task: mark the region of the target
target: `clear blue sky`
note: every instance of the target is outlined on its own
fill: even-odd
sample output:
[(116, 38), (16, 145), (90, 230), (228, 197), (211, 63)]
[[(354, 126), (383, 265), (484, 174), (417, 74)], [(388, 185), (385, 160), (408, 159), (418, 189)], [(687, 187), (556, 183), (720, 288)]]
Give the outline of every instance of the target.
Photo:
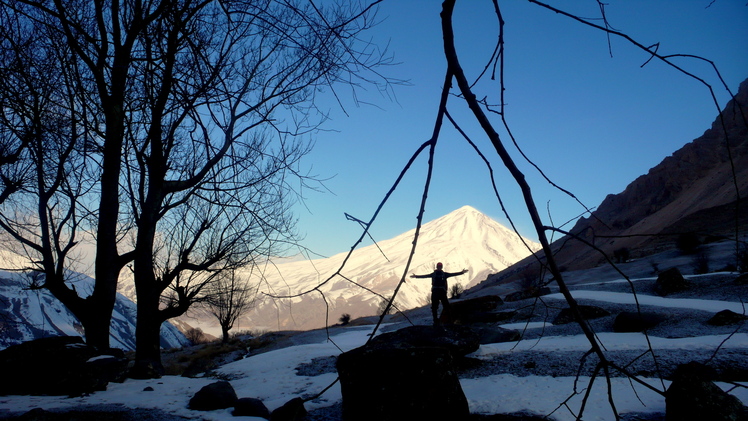
[[(718, 113), (706, 87), (656, 60), (642, 67), (649, 55), (617, 37), (611, 37), (612, 58), (605, 33), (522, 0), (500, 1), (505, 24), (505, 57), (506, 111), (510, 126), (522, 149), (557, 184), (573, 192), (588, 207), (597, 207), (607, 194), (615, 194), (685, 144), (702, 135)], [(380, 69), (389, 77), (408, 80), (411, 86), (394, 86), (394, 100), (381, 95), (373, 88), (358, 92), (359, 98), (373, 105), (354, 105), (348, 90), (340, 89), (348, 116), (331, 101), (327, 104), (332, 118), (316, 136), (316, 146), (303, 165), (324, 179), (329, 193), (306, 192), (305, 205), (296, 206), (304, 246), (326, 256), (349, 250), (362, 231), (358, 224), (345, 220), (346, 212), (367, 222), (414, 151), (432, 135), (445, 68), (440, 23), (441, 0), (385, 0), (378, 11), (382, 23), (369, 33), (374, 43), (388, 47), (398, 65)], [(745, 0), (607, 0), (608, 23), (646, 46), (660, 42), (659, 54), (693, 54), (713, 60), (733, 93), (748, 75), (748, 7)], [(507, 222), (492, 191), (486, 168), (471, 147), (445, 122), (436, 152), (435, 172), (423, 222), (435, 219), (468, 204), (507, 226)], [(498, 27), (490, 0), (459, 0), (454, 14), (458, 53), (469, 78), (477, 76), (493, 52)], [(427, 168), (427, 153), (417, 161), (370, 231), (378, 242), (414, 228)], [(504, 202), (522, 234), (536, 239), (519, 191), (461, 100), (451, 97), (448, 108), (492, 162)], [(553, 190), (526, 162), (521, 162), (506, 133), (499, 132), (530, 182), (536, 202), (548, 224), (548, 208), (556, 226), (579, 215), (585, 210), (570, 198)], [(677, 57), (672, 61), (710, 83), (717, 92), (720, 109), (729, 99), (712, 69), (701, 61)], [(550, 1), (561, 9), (589, 18), (600, 17), (596, 0)], [(474, 92), (495, 105), (499, 102), (499, 83), (486, 79)]]

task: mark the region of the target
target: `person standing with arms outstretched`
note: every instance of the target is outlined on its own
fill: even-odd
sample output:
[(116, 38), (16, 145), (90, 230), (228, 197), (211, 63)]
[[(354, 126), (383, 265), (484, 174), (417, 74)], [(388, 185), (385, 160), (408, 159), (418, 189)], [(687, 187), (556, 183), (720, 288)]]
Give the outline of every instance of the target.
[(442, 270), (443, 266), (441, 262), (436, 264), (436, 269), (431, 274), (423, 275), (419, 275), (411, 274), (411, 278), (432, 278), (432, 311), (434, 326), (439, 325), (439, 319), (437, 313), (439, 303), (441, 302), (443, 307), (443, 313), (449, 314), (450, 307), (447, 295), (447, 278), (464, 274), (468, 272), (468, 270), (464, 268), (461, 272), (451, 273), (445, 272)]

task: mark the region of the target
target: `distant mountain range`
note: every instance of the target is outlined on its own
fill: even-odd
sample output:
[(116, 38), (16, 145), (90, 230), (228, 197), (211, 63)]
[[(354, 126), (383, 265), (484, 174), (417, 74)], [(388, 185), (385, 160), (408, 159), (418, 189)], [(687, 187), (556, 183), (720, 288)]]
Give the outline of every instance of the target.
[[(261, 279), (255, 274), (254, 281), (260, 283), (259, 304), (238, 324), (256, 329), (287, 330), (307, 330), (337, 323), (342, 314), (347, 313), (354, 317), (377, 315), (382, 298), (371, 291), (390, 297), (402, 277), (412, 245), (414, 229), (390, 239), (355, 250), (338, 276), (328, 279), (340, 269), (348, 253), (343, 253), (324, 259), (299, 261), (279, 264), (265, 268)], [(529, 255), (540, 246), (527, 238), (523, 242), (516, 233), (469, 206), (465, 206), (421, 226), (417, 250), (408, 273), (429, 274), (438, 262), (442, 262), (447, 273), (469, 269), (467, 274), (450, 278), (450, 284), (459, 283), (468, 288)], [(398, 293), (395, 304), (403, 310), (425, 305), (430, 294), (430, 281), (426, 279), (412, 279), (408, 277)], [(187, 322), (215, 335), (217, 326), (210, 316), (193, 314)], [(313, 292), (293, 298), (278, 299), (274, 297), (295, 295), (316, 288)]]
[[(608, 195), (590, 217), (580, 219), (570, 232), (579, 238), (596, 246), (598, 251), (571, 236), (562, 237), (552, 244), (557, 262), (563, 270), (579, 270), (592, 268), (604, 263), (601, 251), (612, 257), (616, 250), (626, 250), (631, 258), (637, 258), (675, 247), (676, 238), (683, 234), (695, 234), (702, 243), (726, 238), (735, 239), (736, 229), (742, 242), (748, 241), (748, 120), (748, 79), (741, 84), (737, 93), (702, 136), (690, 142), (628, 185), (622, 193)], [(538, 264), (534, 259), (526, 259), (512, 269), (492, 276), (486, 283), (517, 281), (521, 271)]]
[[(46, 290), (27, 290), (28, 281), (23, 274), (0, 271), (0, 349), (29, 340), (53, 336), (83, 336), (83, 330), (79, 321), (68, 311), (66, 307)], [(126, 350), (135, 350), (135, 337), (136, 305), (123, 295), (117, 294), (110, 332), (110, 346)], [(161, 346), (168, 349), (190, 344), (186, 338), (176, 327), (169, 323), (163, 323), (161, 330)], [(71, 273), (70, 282), (75, 284), (76, 290), (80, 293), (93, 291), (93, 279), (85, 275), (75, 273)]]
[[(336, 323), (342, 314), (347, 313), (353, 318), (378, 314), (382, 298), (377, 293), (389, 298), (403, 275), (430, 273), (437, 262), (442, 262), (449, 273), (469, 269), (466, 275), (449, 278), (467, 288), (514, 282), (521, 278), (524, 271), (537, 263), (537, 259), (528, 256), (539, 248), (537, 244), (526, 239), (524, 244), (517, 234), (470, 207), (466, 206), (423, 225), (418, 240), (418, 248), (408, 273), (403, 273), (412, 244), (414, 231), (356, 250), (349, 258), (345, 252), (328, 258), (266, 265), (260, 277), (253, 271), (254, 280), (259, 283), (259, 303), (234, 329), (306, 330)], [(677, 235), (694, 232), (703, 241), (735, 237), (736, 227), (745, 242), (748, 228), (748, 113), (748, 81), (744, 81), (736, 95), (702, 136), (689, 143), (633, 182), (621, 193), (608, 196), (589, 217), (580, 219), (570, 232), (599, 248), (594, 250), (572, 237), (562, 237), (552, 244), (559, 266), (568, 271), (594, 268), (604, 262), (600, 251), (612, 256), (615, 250), (625, 249), (635, 258), (673, 247)], [(78, 323), (62, 305), (44, 291), (25, 291), (20, 288), (22, 275), (0, 272), (0, 347), (36, 337), (55, 334), (80, 334)], [(112, 346), (134, 349), (134, 305), (126, 296), (133, 298), (132, 282), (121, 281), (112, 332)], [(402, 310), (426, 305), (430, 289), (428, 280), (406, 278), (394, 303)], [(212, 316), (196, 311), (174, 322), (184, 329), (196, 326), (213, 335), (220, 332)], [(173, 325), (166, 323), (162, 334), (165, 347), (178, 346), (186, 341)], [(81, 274), (81, 285), (92, 281)]]

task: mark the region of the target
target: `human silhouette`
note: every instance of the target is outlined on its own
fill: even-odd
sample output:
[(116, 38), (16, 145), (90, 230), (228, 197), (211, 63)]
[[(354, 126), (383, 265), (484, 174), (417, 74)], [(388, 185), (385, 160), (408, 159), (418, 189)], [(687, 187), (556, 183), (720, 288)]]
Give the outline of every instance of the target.
[(436, 266), (436, 268), (432, 273), (425, 275), (419, 275), (411, 274), (411, 278), (432, 278), (432, 304), (431, 308), (432, 310), (433, 322), (435, 326), (439, 325), (439, 319), (437, 315), (438, 306), (441, 301), (444, 314), (449, 314), (450, 306), (447, 296), (447, 278), (464, 274), (468, 272), (468, 270), (464, 268), (461, 272), (451, 273), (442, 271), (443, 265), (440, 261)]

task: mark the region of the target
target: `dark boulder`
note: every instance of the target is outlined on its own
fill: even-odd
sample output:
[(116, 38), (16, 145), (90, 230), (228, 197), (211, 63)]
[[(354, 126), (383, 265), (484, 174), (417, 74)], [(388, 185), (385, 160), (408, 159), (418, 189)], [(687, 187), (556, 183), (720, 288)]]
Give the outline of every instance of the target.
[(209, 411), (234, 407), (238, 400), (237, 394), (229, 382), (225, 381), (219, 381), (207, 385), (200, 389), (189, 401), (188, 408), (201, 411)]
[[(579, 310), (584, 320), (586, 320), (604, 317), (611, 315), (608, 311), (600, 307), (587, 305), (578, 305)], [(554, 325), (568, 324), (576, 321), (570, 308), (563, 308), (556, 317), (553, 322)]]
[(657, 313), (649, 312), (621, 312), (615, 318), (613, 326), (613, 331), (618, 333), (629, 332), (641, 332), (650, 329), (667, 320), (666, 316)]
[(371, 347), (367, 345), (339, 355), (337, 367), (340, 378), (343, 401), (343, 418), (347, 420), (366, 421), (456, 420), (464, 420), (469, 414), (468, 403), (456, 374), (452, 353), (444, 347), (425, 347), (401, 348)]
[(476, 351), (480, 345), (479, 335), (468, 326), (452, 325), (446, 325), (442, 327), (422, 326), (410, 326), (396, 331), (383, 333), (373, 338), (368, 344), (369, 348), (400, 349), (409, 349), (415, 347), (439, 347), (447, 349), (455, 357), (462, 356)]
[(678, 268), (674, 267), (664, 271), (659, 274), (655, 284), (655, 292), (661, 296), (664, 296), (689, 289), (691, 285), (682, 275)]
[(743, 421), (748, 420), (748, 413), (745, 407), (738, 398), (725, 392), (711, 381), (713, 374), (710, 369), (696, 362), (680, 365), (673, 374), (672, 382), (665, 395), (666, 403), (666, 421), (691, 421), (718, 420)]
[(706, 322), (709, 324), (715, 326), (725, 326), (740, 323), (748, 320), (748, 316), (731, 311), (726, 309), (721, 311), (717, 313), (711, 318)]
[(472, 312), (468, 314), (465, 314), (455, 320), (455, 323), (460, 324), (489, 323), (498, 323), (510, 319), (516, 315), (516, 310), (512, 310), (508, 311), (498, 311), (476, 312)]
[(478, 336), (480, 344), (485, 344), (509, 342), (517, 341), (521, 339), (521, 335), (519, 331), (510, 329), (506, 329), (491, 325), (481, 324), (475, 324), (470, 327)]
[(85, 344), (82, 338), (75, 336), (43, 338), (11, 346), (0, 352), (0, 371), (4, 377), (15, 381), (0, 382), (0, 395), (60, 395), (75, 396), (96, 391), (105, 390), (109, 382), (124, 382), (128, 362), (121, 350), (111, 349), (103, 353)]
[(488, 295), (475, 298), (462, 300), (453, 302), (450, 305), (449, 315), (441, 314), (445, 317), (449, 317), (448, 322), (460, 324), (467, 324), (475, 322), (492, 322), (486, 319), (492, 317), (490, 313), (503, 303), (502, 299), (498, 296), (492, 295)]
[(270, 417), (270, 421), (302, 421), (307, 414), (307, 412), (304, 406), (304, 401), (300, 398), (297, 397), (292, 399), (273, 411)]
[(258, 417), (268, 419), (271, 417), (271, 413), (265, 405), (260, 399), (252, 398), (239, 398), (234, 406), (233, 416), (243, 416)]

